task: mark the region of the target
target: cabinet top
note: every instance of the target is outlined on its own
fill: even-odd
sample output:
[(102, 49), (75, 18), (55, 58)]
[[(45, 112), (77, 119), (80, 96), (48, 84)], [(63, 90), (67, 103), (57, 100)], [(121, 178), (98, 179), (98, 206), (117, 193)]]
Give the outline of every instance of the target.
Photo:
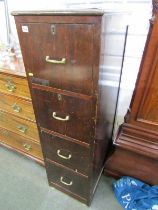
[(55, 15), (53, 16), (61, 15), (59, 16), (63, 15), (64, 16), (69, 15), (73, 15), (77, 16), (81, 15), (86, 16), (90, 15), (94, 16), (98, 15), (96, 16), (102, 16), (104, 13), (104, 11), (100, 9), (90, 9), (74, 10), (70, 10), (64, 9), (66, 10), (46, 10), (30, 11), (14, 11), (10, 13), (14, 16), (19, 16), (17, 15), (21, 16), (26, 15), (24, 16), (31, 15)]

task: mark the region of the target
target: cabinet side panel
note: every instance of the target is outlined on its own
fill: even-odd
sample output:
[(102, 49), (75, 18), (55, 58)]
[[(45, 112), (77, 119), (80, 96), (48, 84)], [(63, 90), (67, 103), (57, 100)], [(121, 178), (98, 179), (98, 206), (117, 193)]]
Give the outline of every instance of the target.
[[(100, 62), (98, 66), (99, 68), (98, 69), (93, 72), (95, 72), (97, 76), (95, 78), (97, 103), (96, 106), (96, 113), (97, 119), (96, 117), (95, 138), (93, 152), (93, 175), (91, 183), (91, 188), (92, 196), (94, 192), (98, 181), (102, 172), (106, 155), (107, 155), (108, 150), (111, 143), (112, 137), (112, 132), (114, 120), (114, 116), (116, 107), (117, 96), (118, 92), (118, 83), (116, 87), (112, 85), (108, 85), (106, 75), (106, 68), (107, 62), (106, 57), (107, 51), (107, 47), (105, 39), (107, 38), (106, 36), (105, 29), (107, 22), (106, 16), (102, 16), (102, 20), (95, 28), (94, 35), (97, 40), (97, 46), (94, 46), (95, 50), (95, 57), (99, 61), (100, 59)], [(121, 61), (120, 63), (120, 71), (121, 69)]]

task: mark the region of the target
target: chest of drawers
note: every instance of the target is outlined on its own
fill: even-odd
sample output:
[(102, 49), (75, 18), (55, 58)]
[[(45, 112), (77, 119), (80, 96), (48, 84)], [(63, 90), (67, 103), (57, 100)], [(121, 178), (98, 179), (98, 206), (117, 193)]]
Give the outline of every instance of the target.
[[(40, 132), (40, 138), (43, 150), (49, 184), (54, 187), (68, 194), (89, 205), (92, 198), (102, 171), (106, 153), (111, 135), (112, 127), (112, 119), (114, 115), (114, 111), (112, 107), (105, 107), (106, 100), (109, 100), (109, 93), (104, 85), (98, 82), (101, 80), (100, 72), (101, 74), (100, 62), (101, 25), (103, 12), (94, 10), (84, 11), (77, 11), (15, 12), (12, 13), (15, 17), (16, 24), (26, 70), (29, 82), (37, 122)], [(108, 118), (107, 109), (112, 109)]]
[(20, 75), (16, 74), (11, 71), (1, 69), (0, 74), (0, 144), (18, 152), (26, 156), (30, 157), (43, 165), (43, 157), (40, 144), (38, 131), (35, 119), (34, 110), (33, 110), (31, 98), (27, 80), (25, 76)]

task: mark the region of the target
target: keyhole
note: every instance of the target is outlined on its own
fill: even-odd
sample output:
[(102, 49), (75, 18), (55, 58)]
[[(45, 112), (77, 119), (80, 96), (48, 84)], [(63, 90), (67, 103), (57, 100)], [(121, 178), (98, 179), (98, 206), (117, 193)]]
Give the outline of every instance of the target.
[(56, 31), (55, 33), (55, 25), (51, 25), (51, 31), (52, 35), (55, 35)]
[(58, 100), (61, 101), (62, 99), (62, 98), (61, 94), (58, 94)]

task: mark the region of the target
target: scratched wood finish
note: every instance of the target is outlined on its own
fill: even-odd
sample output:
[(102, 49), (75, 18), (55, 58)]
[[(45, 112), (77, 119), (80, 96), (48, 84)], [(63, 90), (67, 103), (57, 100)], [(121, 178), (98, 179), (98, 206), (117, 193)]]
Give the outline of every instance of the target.
[[(125, 121), (121, 127), (115, 140), (114, 144), (116, 147), (113, 155), (110, 157), (105, 166), (105, 173), (111, 174), (113, 173), (121, 176), (125, 174), (133, 176), (151, 184), (158, 184), (158, 176), (154, 174), (158, 167), (158, 108), (158, 82), (157, 84), (158, 76), (158, 35), (158, 16), (156, 16), (156, 20), (151, 24), (146, 45), (139, 72), (134, 93), (132, 99), (129, 111), (125, 117)], [(120, 162), (122, 156), (123, 163)]]
[[(23, 43), (32, 43), (32, 45), (28, 45), (25, 57), (36, 58), (30, 60), (29, 64), (28, 69), (33, 73), (32, 82), (37, 84), (50, 86), (62, 89), (90, 95), (93, 90), (93, 76), (92, 72), (93, 64), (93, 28), (92, 24), (56, 24), (54, 25), (45, 23), (37, 24), (33, 23), (26, 24), (29, 29), (29, 33), (24, 33), (23, 38)], [(66, 63), (62, 65), (54, 64), (46, 62), (46, 56), (49, 56), (50, 59), (59, 60), (66, 57)], [(36, 47), (39, 46), (43, 50), (40, 50)], [(41, 32), (43, 36), (38, 36)], [(33, 51), (31, 50), (33, 47)]]
[(81, 173), (85, 175), (88, 175), (88, 173), (90, 165), (90, 149), (88, 148), (86, 148), (74, 142), (72, 142), (54, 135), (46, 133), (47, 132), (42, 132), (42, 137), (41, 141), (43, 146), (43, 151), (46, 158), (59, 163), (60, 164), (65, 165), (65, 166), (70, 168), (77, 172)]
[(25, 137), (17, 134), (11, 131), (7, 130), (3, 128), (0, 128), (0, 139), (1, 139), (0, 143), (11, 146), (11, 147), (19, 150), (20, 151), (25, 152), (25, 153), (30, 155), (30, 157), (35, 157), (41, 160), (43, 160), (43, 157), (40, 145), (37, 143), (28, 138)]
[[(42, 127), (49, 129), (67, 136), (89, 143), (93, 140), (94, 132), (94, 125), (95, 107), (93, 103), (93, 100), (82, 100), (79, 98), (72, 97), (61, 94), (57, 94), (52, 92), (37, 90), (38, 89), (33, 89), (32, 91), (34, 100), (36, 101), (35, 106), (36, 111), (37, 109), (38, 120), (38, 124)], [(68, 116), (70, 118), (66, 121), (58, 120), (58, 118), (64, 119)]]
[(10, 113), (20, 117), (25, 118), (30, 120), (35, 121), (35, 117), (33, 108), (32, 106), (32, 102), (27, 100), (10, 95), (6, 94), (0, 92), (0, 109), (3, 110), (4, 110)]
[[(104, 84), (98, 81), (103, 80), (100, 73), (102, 70), (99, 65), (105, 65), (100, 63), (100, 49), (101, 41), (102, 21), (103, 12), (97, 12), (92, 10), (90, 13), (82, 12), (75, 13), (70, 11), (68, 12), (53, 12), (48, 14), (43, 12), (32, 13), (14, 12), (18, 34), (30, 87), (32, 99), (36, 117), (40, 132), (40, 139), (42, 144), (49, 184), (87, 204), (90, 205), (94, 193), (102, 172), (105, 158), (111, 138), (114, 114), (115, 110), (110, 106), (106, 107), (106, 101), (111, 100), (110, 92)], [(65, 152), (71, 151), (73, 159), (69, 161), (63, 160), (57, 156), (58, 146), (62, 155), (71, 155)], [(46, 55), (52, 60), (61, 61), (64, 57), (66, 59), (65, 64), (56, 64), (46, 61)], [(60, 180), (63, 175), (64, 182), (73, 181), (72, 186), (64, 184)], [(29, 30), (24, 32), (24, 28)], [(105, 49), (101, 50), (104, 54)], [(111, 114), (108, 116), (109, 110)]]
[(59, 186), (63, 188), (68, 191), (72, 192), (77, 195), (83, 198), (87, 197), (88, 193), (88, 185), (87, 178), (83, 176), (79, 175), (72, 171), (68, 169), (60, 167), (56, 164), (50, 164), (50, 162), (46, 162), (46, 166), (48, 171), (47, 176), (48, 174), (48, 179), (50, 184), (53, 184), (53, 186)]

